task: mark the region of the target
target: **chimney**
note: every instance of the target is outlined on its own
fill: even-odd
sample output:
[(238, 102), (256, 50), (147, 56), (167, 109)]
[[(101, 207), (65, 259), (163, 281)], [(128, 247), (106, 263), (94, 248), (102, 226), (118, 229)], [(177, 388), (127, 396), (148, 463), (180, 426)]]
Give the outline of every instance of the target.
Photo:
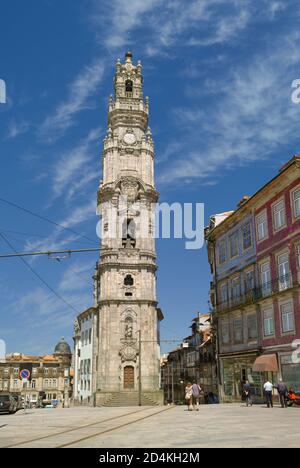
[(250, 199), (250, 196), (246, 195), (244, 195), (242, 199), (239, 202), (237, 206), (237, 208), (239, 208)]

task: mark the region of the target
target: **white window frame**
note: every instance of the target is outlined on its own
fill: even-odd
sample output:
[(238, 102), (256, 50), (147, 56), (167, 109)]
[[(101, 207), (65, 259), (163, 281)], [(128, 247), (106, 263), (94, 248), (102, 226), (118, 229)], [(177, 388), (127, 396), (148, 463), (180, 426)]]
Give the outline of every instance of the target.
[[(241, 316), (235, 316), (237, 317), (233, 317), (233, 335), (234, 343), (238, 344), (243, 343), (244, 339), (243, 321), (243, 317)], [(236, 332), (237, 328), (235, 325), (237, 321), (241, 322), (241, 326), (239, 327), (241, 330), (241, 338), (239, 341), (236, 337)]]
[[(275, 324), (274, 309), (270, 307), (263, 310), (263, 333), (265, 338), (273, 337), (275, 334)], [(270, 313), (271, 317), (266, 317), (267, 312), (268, 313)], [(268, 328), (267, 330), (266, 324), (268, 324)], [(266, 333), (266, 331), (269, 331), (269, 333)], [(271, 325), (272, 323), (272, 327)]]
[(257, 237), (258, 241), (262, 241), (268, 238), (268, 226), (267, 213), (268, 212), (264, 211), (263, 212), (256, 216), (256, 223)]
[[(261, 286), (263, 295), (264, 297), (270, 295), (272, 291), (272, 286), (271, 288), (272, 282), (272, 278), (270, 261), (266, 261), (260, 265), (260, 266)], [(263, 270), (266, 265), (268, 265), (268, 270), (267, 268), (264, 272)], [(264, 280), (267, 279), (266, 275), (268, 272), (268, 282)]]
[[(228, 302), (228, 288), (227, 283), (223, 283), (220, 288), (221, 303), (223, 304)], [(225, 290), (225, 294), (224, 296), (224, 292)]]
[[(247, 293), (248, 293), (254, 289), (255, 287), (255, 274), (253, 269), (252, 269), (245, 272), (245, 289)], [(248, 280), (248, 276), (249, 278), (251, 274), (252, 279), (251, 284), (250, 288), (249, 286), (250, 282)]]
[[(284, 227), (286, 226), (286, 214), (285, 199), (283, 198), (275, 203), (272, 207), (273, 225), (275, 231), (279, 231), (280, 230)], [(282, 208), (277, 210), (278, 206), (279, 207), (282, 206)]]
[[(292, 194), (293, 214), (295, 219), (299, 218), (300, 217), (300, 187), (297, 187), (292, 193)], [(299, 195), (296, 199), (295, 196), (297, 194), (299, 194)]]
[(291, 275), (290, 267), (289, 256), (288, 252), (278, 255), (277, 259), (278, 277), (279, 285), (279, 289), (280, 291), (285, 290), (289, 288), (291, 284), (291, 279), (290, 275)]
[[(234, 301), (238, 299), (241, 295), (241, 281), (240, 277), (236, 277), (231, 280), (231, 300)], [(234, 291), (234, 295), (233, 293)]]
[[(230, 325), (228, 320), (222, 320), (221, 323), (221, 335), (222, 343), (223, 345), (227, 345), (230, 344)], [(229, 338), (225, 340), (225, 335), (224, 330), (225, 332), (225, 326), (227, 330), (226, 337), (228, 337)]]
[[(230, 259), (231, 259), (235, 258), (239, 256), (239, 234), (237, 230), (236, 232), (232, 233), (229, 237), (229, 249)], [(232, 248), (231, 239), (232, 239), (235, 238), (236, 244), (236, 252), (234, 255), (232, 252)]]
[[(295, 321), (293, 303), (291, 302), (287, 302), (280, 305), (281, 328), (283, 334), (286, 334), (295, 332)], [(286, 329), (284, 326), (284, 320), (283, 315), (287, 316), (287, 323), (289, 324)], [(284, 308), (286, 308), (287, 307), (291, 308), (287, 311), (289, 312), (284, 312)]]
[[(226, 250), (226, 242), (227, 241), (223, 240), (219, 243), (218, 248), (218, 264), (221, 265), (225, 264), (227, 259)], [(221, 247), (225, 248), (224, 249), (224, 261), (220, 261), (220, 255)]]
[[(250, 221), (246, 223), (242, 226), (242, 240), (243, 250), (246, 251), (253, 247), (253, 240), (252, 225)], [(245, 247), (244, 243), (245, 239), (244, 234), (244, 230), (248, 227), (249, 227), (250, 237), (250, 245), (246, 247)]]

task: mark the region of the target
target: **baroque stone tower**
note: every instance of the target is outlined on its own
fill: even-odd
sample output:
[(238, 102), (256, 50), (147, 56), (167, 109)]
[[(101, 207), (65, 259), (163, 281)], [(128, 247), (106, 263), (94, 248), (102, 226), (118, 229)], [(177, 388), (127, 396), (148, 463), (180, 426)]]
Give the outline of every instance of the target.
[(149, 112), (148, 98), (144, 99), (142, 69), (141, 63), (133, 64), (131, 52), (126, 52), (125, 63), (117, 61), (114, 82), (114, 96), (110, 96), (107, 135), (104, 140), (103, 157), (103, 179), (100, 183), (97, 206), (102, 222), (102, 249), (95, 276), (96, 303), (98, 311), (96, 358), (97, 391), (96, 396), (97, 404), (108, 404), (122, 395), (121, 401), (126, 405), (127, 400), (136, 396), (136, 402), (144, 402), (162, 403), (162, 394), (160, 390), (159, 341), (159, 321), (164, 318), (157, 306), (156, 289), (155, 210), (158, 197), (154, 181), (154, 148), (151, 131), (148, 126)]

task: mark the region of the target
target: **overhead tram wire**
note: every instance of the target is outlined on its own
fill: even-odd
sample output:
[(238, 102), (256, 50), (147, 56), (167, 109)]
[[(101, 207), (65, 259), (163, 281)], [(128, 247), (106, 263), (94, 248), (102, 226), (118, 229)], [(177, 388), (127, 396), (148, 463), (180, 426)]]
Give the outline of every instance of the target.
[[(18, 252), (14, 249), (14, 253), (6, 254), (0, 254), (0, 258), (26, 257), (35, 256), (49, 256), (57, 254), (67, 254), (71, 255), (73, 253), (82, 253), (95, 252), (99, 252), (107, 249), (103, 248), (76, 249), (62, 250), (53, 251), (35, 252)], [(2, 235), (0, 230), (0, 235), (4, 236), (2, 232)]]
[[(4, 233), (9, 234), (11, 238), (17, 240), (18, 243), (19, 241), (20, 240), (15, 237), (11, 236), (11, 234), (15, 235), (16, 236), (20, 236), (30, 238), (35, 238), (39, 239), (43, 238), (47, 239), (49, 236), (49, 234), (45, 234), (29, 233), (22, 232), (13, 230), (3, 229), (0, 226), (0, 231)], [(85, 244), (83, 241), (77, 240), (73, 240), (72, 242), (76, 244), (82, 245), (86, 245), (86, 241)]]
[(42, 278), (39, 273), (36, 272), (32, 267), (23, 257), (18, 255), (17, 252), (14, 247), (6, 237), (0, 231), (0, 236), (3, 240), (10, 248), (15, 254), (15, 256), (18, 256), (19, 258), (32, 273), (50, 290), (57, 298), (67, 306), (73, 310), (77, 315), (80, 312), (74, 306), (67, 301), (56, 291), (47, 283), (47, 281)]
[(98, 242), (72, 229), (62, 225), (46, 217), (34, 212), (15, 203), (0, 197), (0, 202), (1, 202), (13, 207), (44, 221), (56, 226), (64, 230), (68, 231), (89, 241), (95, 244), (98, 244)]

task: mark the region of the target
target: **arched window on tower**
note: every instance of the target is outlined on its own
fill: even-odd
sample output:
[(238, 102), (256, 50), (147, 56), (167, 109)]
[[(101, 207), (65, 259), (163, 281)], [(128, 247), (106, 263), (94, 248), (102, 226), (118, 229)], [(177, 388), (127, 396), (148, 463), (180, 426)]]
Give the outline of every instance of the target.
[(124, 285), (127, 286), (133, 286), (134, 284), (134, 280), (132, 276), (128, 274), (125, 278), (124, 281)]
[(125, 84), (125, 92), (127, 97), (131, 97), (133, 92), (133, 82), (131, 80), (127, 80)]
[(122, 241), (122, 246), (125, 248), (135, 248), (136, 244), (136, 228), (135, 223), (133, 219), (126, 219), (123, 224)]

